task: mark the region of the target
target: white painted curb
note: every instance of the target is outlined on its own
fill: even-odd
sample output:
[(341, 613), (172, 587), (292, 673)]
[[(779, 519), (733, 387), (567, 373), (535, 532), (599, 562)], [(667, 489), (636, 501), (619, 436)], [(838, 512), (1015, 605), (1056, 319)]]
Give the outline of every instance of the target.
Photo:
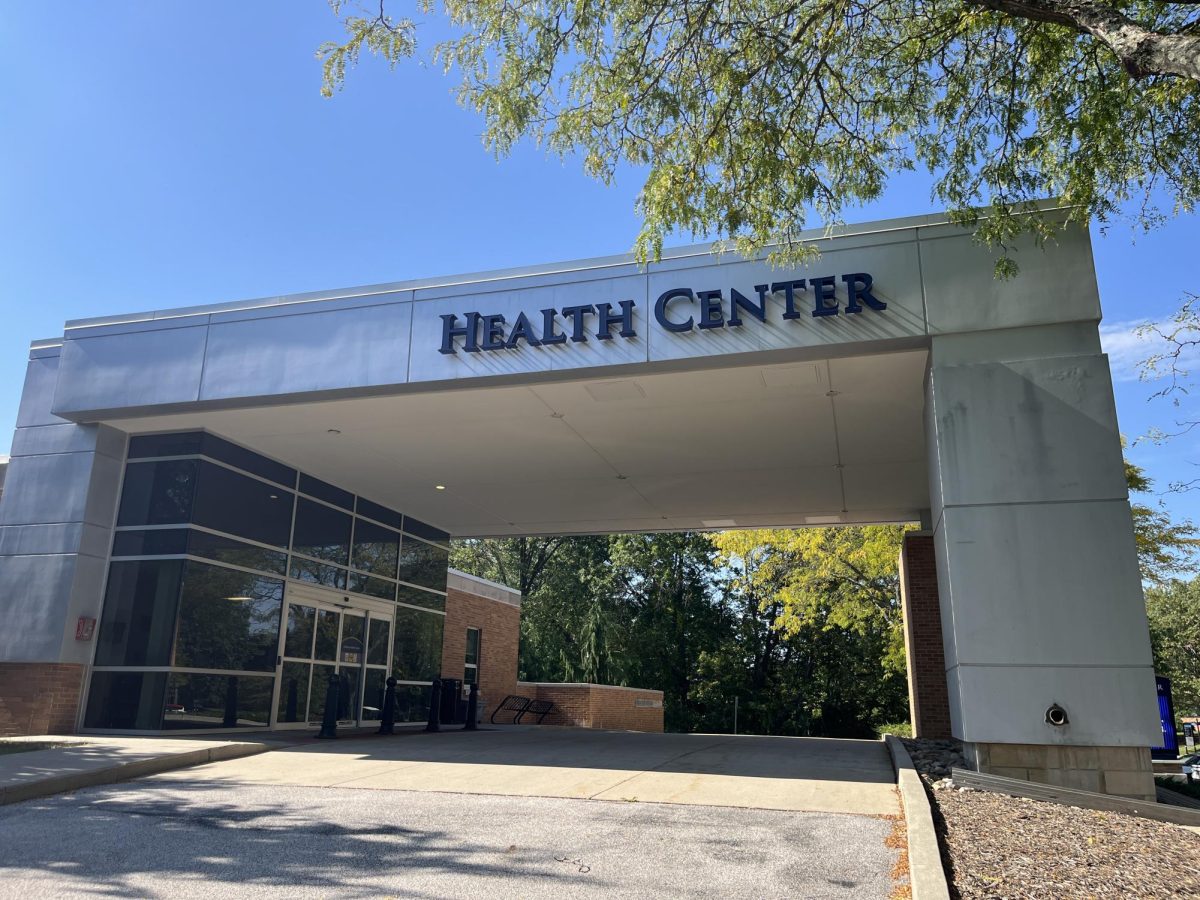
[(929, 802), (924, 786), (903, 743), (895, 735), (884, 735), (891, 757), (906, 818), (911, 891), (913, 900), (949, 900), (949, 891)]

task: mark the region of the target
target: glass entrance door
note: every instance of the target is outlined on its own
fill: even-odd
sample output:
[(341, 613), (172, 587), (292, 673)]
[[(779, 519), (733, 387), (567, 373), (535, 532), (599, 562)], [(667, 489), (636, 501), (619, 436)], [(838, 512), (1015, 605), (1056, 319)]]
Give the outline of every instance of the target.
[(338, 724), (357, 725), (379, 719), (383, 700), (382, 691), (388, 672), (393, 613), (383, 605), (335, 594), (289, 584), (280, 644), (280, 672), (273, 723), (275, 727), (317, 727), (322, 723), (330, 690), (330, 677), (337, 677), (335, 698)]

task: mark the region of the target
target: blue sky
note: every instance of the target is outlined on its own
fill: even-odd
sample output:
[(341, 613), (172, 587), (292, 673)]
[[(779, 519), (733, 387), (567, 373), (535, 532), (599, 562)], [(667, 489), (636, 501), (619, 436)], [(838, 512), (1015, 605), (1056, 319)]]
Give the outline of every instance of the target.
[[(0, 7), (0, 116), (5, 132), (0, 151), (0, 451), (8, 451), (30, 339), (59, 335), (66, 319), (304, 291), (622, 252), (630, 248), (639, 225), (632, 206), (639, 185), (633, 174), (608, 189), (530, 146), (499, 162), (481, 147), (479, 118), (455, 105), (450, 79), (415, 62), (392, 71), (370, 59), (352, 73), (346, 90), (331, 100), (321, 98), (316, 46), (340, 32), (324, 0), (216, 0), (193, 4), (142, 1), (117, 4), (5, 4)], [(1129, 333), (1135, 324), (1171, 314), (1187, 289), (1200, 292), (1200, 279), (1190, 265), (1200, 246), (1200, 220), (1193, 215), (1146, 236), (1119, 222), (1093, 238), (1122, 429), (1132, 439), (1153, 426), (1170, 427), (1176, 412), (1162, 401), (1149, 402), (1154, 387), (1138, 381), (1133, 364), (1143, 354)], [(1200, 448), (1187, 436), (1163, 446), (1136, 444), (1129, 454), (1164, 487), (1174, 477), (1200, 475)], [(881, 201), (847, 215), (853, 221), (933, 211), (925, 179), (910, 175), (895, 182)], [(1173, 513), (1200, 519), (1199, 492), (1165, 498)]]

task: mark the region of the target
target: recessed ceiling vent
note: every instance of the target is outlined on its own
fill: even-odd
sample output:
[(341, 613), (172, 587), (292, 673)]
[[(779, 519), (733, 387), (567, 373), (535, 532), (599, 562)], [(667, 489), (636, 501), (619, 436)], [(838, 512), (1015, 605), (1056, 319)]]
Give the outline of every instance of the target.
[(702, 522), (703, 526), (711, 528), (727, 528), (736, 527), (737, 522), (733, 519), (703, 519)]

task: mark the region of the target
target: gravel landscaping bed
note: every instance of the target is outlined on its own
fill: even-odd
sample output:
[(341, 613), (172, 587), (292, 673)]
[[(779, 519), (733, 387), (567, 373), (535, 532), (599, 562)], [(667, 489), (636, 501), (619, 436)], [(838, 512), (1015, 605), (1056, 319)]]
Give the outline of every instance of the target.
[(953, 895), (970, 900), (978, 898), (1121, 898), (1200, 897), (1200, 835), (1176, 826), (1124, 814), (1089, 810), (958, 787), (945, 777), (951, 765), (963, 765), (952, 757), (960, 751), (957, 742), (905, 741), (933, 801), (934, 816)]

